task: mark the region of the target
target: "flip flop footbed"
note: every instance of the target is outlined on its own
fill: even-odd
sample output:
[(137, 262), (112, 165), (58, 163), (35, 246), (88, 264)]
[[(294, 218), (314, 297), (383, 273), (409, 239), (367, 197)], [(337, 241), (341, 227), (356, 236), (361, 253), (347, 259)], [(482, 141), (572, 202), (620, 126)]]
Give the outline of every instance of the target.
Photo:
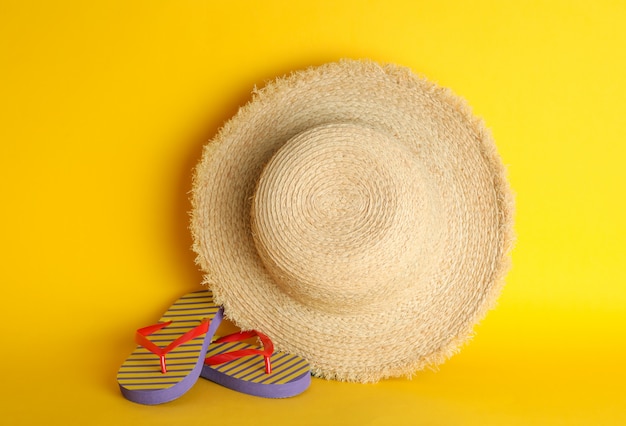
[[(205, 378), (234, 390), (253, 395), (271, 398), (283, 398), (296, 395), (307, 389), (311, 380), (309, 363), (300, 357), (282, 352), (275, 352), (270, 358), (272, 369), (271, 374), (266, 374), (264, 358), (258, 355), (247, 356), (217, 365), (204, 365), (202, 375)], [(208, 348), (207, 357), (229, 352), (245, 349), (263, 349), (257, 345), (244, 342), (230, 342), (228, 343), (212, 343)]]
[(171, 350), (166, 356), (167, 373), (162, 373), (159, 357), (142, 346), (138, 346), (119, 369), (117, 379), (124, 396), (130, 400), (144, 404), (156, 404), (170, 401), (184, 394), (195, 382), (199, 376), (208, 346), (222, 318), (222, 308), (214, 303), (212, 294), (208, 289), (184, 295), (172, 305), (158, 322), (172, 321), (171, 324), (151, 334), (148, 338), (159, 347), (165, 347), (182, 335), (198, 326), (204, 318), (210, 320), (208, 332), (192, 339)]

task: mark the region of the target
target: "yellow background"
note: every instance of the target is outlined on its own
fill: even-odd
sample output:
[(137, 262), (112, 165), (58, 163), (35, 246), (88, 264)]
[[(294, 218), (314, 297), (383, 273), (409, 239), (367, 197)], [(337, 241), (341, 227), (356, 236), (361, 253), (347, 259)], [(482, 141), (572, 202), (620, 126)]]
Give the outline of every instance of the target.
[[(0, 284), (2, 299), (0, 350), (0, 421), (4, 424), (199, 424), (425, 424), (429, 425), (626, 424), (626, 275), (624, 271), (626, 194), (626, 4), (620, 1), (292, 1), (44, 1), (0, 0)], [(435, 372), (418, 373), (412, 381), (397, 378), (369, 386), (316, 380), (305, 394), (289, 400), (268, 400), (241, 395), (201, 379), (182, 399), (151, 408), (127, 402), (119, 393), (115, 377), (118, 367), (132, 350), (134, 329), (155, 321), (179, 295), (198, 288), (202, 276), (196, 268), (187, 226), (192, 169), (199, 159), (202, 146), (249, 96), (251, 88), (292, 70), (343, 58), (367, 58), (406, 65), (466, 98), (493, 131), (517, 197), (517, 245), (513, 255), (514, 266), (498, 306), (477, 328), (474, 340)]]

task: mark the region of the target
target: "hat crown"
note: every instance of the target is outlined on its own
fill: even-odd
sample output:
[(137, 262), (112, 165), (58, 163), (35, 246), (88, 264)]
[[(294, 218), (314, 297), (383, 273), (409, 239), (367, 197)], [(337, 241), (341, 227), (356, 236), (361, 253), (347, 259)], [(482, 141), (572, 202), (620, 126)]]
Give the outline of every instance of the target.
[(403, 288), (415, 283), (419, 265), (414, 260), (422, 257), (420, 250), (433, 245), (418, 240), (432, 237), (436, 228), (433, 223), (426, 181), (415, 178), (416, 168), (412, 156), (389, 135), (362, 125), (337, 123), (318, 126), (294, 136), (276, 152), (263, 170), (256, 189), (251, 212), (254, 241), (265, 268), (286, 294), (305, 305), (335, 313), (354, 313), (366, 309), (382, 293), (389, 297), (402, 297)]

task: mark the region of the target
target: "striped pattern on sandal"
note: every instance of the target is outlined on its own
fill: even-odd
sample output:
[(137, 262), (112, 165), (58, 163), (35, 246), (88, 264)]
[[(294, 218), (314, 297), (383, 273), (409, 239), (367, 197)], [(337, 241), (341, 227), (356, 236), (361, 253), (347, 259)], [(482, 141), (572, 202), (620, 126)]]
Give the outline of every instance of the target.
[[(221, 321), (222, 313), (221, 307), (214, 303), (212, 294), (208, 289), (184, 295), (174, 303), (158, 322), (172, 321), (171, 324), (151, 334), (148, 339), (162, 349), (182, 335), (198, 326), (204, 318), (211, 320), (209, 331), (182, 344), (166, 354), (167, 373), (162, 373), (159, 357), (141, 345), (136, 348), (119, 369), (117, 379), (124, 396), (133, 401), (146, 404), (152, 404), (164, 402), (174, 399), (186, 392), (199, 376), (209, 341)], [(187, 383), (189, 377), (193, 383)]]

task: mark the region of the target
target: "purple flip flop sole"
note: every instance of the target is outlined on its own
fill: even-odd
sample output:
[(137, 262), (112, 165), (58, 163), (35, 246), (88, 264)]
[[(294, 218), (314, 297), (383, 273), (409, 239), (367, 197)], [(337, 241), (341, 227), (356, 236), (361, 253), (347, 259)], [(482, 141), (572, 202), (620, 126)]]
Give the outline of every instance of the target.
[[(299, 356), (278, 352), (274, 352), (270, 359), (272, 367), (272, 374), (266, 374), (263, 356), (253, 355), (247, 356), (217, 365), (203, 365), (201, 376), (204, 378), (233, 390), (251, 395), (269, 398), (285, 398), (297, 395), (305, 391), (311, 383), (310, 364)], [(212, 343), (208, 348), (207, 357), (234, 351), (246, 349), (259, 349), (259, 346), (254, 345), (243, 342), (232, 342), (228, 343)]]
[(209, 344), (223, 318), (223, 309), (214, 303), (211, 291), (204, 290), (184, 295), (170, 307), (159, 321), (173, 323), (150, 335), (150, 341), (161, 347), (166, 346), (180, 336), (198, 326), (203, 319), (209, 319), (210, 323), (207, 332), (171, 350), (166, 356), (167, 372), (162, 374), (159, 357), (142, 346), (138, 346), (118, 370), (117, 379), (122, 395), (129, 400), (140, 404), (151, 405), (169, 402), (183, 395), (194, 385), (201, 373)]

